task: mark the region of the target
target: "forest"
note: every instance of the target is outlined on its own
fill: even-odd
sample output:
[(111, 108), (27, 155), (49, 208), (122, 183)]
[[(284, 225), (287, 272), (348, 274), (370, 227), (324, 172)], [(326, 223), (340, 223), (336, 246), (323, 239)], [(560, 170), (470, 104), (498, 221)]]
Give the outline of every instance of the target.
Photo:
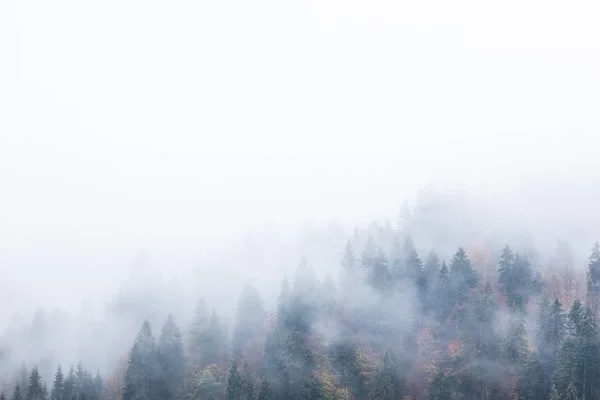
[[(339, 249), (329, 242), (331, 252), (338, 255), (335, 267), (324, 271), (314, 268), (309, 257), (301, 257), (292, 273), (274, 281), (279, 295), (271, 308), (255, 285), (247, 281), (238, 295), (233, 319), (222, 314), (218, 304), (211, 304), (199, 293), (187, 319), (176, 305), (158, 319), (136, 309), (136, 333), (117, 362), (100, 372), (89, 358), (70, 366), (60, 364), (60, 355), (39, 357), (37, 364), (24, 363), (17, 369), (3, 368), (0, 400), (154, 400), (381, 399), (413, 399), (448, 400), (452, 399), (511, 400), (522, 399), (581, 400), (600, 399), (600, 339), (596, 322), (600, 311), (600, 244), (591, 244), (587, 266), (579, 271), (559, 260), (550, 268), (542, 262), (542, 255), (520, 242), (513, 246), (508, 242), (487, 252), (469, 242), (449, 253), (435, 248), (424, 253), (413, 238), (427, 235), (409, 228), (408, 219), (417, 215), (404, 207), (396, 227), (385, 223), (377, 229), (356, 229)], [(45, 341), (45, 349), (52, 347), (52, 339), (40, 338), (39, 318), (23, 341), (30, 343)], [(110, 335), (116, 328), (107, 324), (96, 338)], [(3, 340), (0, 354), (10, 354), (10, 349)]]

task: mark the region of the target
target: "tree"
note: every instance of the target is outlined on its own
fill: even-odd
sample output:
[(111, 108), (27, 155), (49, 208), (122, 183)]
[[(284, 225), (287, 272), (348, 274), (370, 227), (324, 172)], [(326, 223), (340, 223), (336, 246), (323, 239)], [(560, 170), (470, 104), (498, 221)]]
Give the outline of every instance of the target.
[(183, 382), (185, 362), (183, 346), (180, 332), (174, 321), (173, 317), (169, 314), (161, 330), (158, 345), (158, 360), (160, 371), (160, 388), (161, 398), (165, 400), (178, 398), (180, 389)]
[(380, 246), (377, 251), (375, 256), (372, 261), (371, 268), (368, 275), (368, 281), (371, 286), (377, 290), (381, 292), (385, 292), (390, 288), (391, 278), (388, 268), (388, 261), (384, 251)]
[(42, 382), (41, 377), (37, 368), (38, 367), (34, 367), (30, 373), (29, 382), (29, 386), (27, 391), (26, 400), (46, 400)]
[(457, 299), (464, 298), (466, 295), (467, 291), (477, 286), (479, 279), (477, 272), (473, 267), (462, 247), (457, 250), (450, 263), (450, 275), (454, 294)]
[(64, 377), (61, 366), (59, 365), (55, 374), (53, 385), (51, 393), (51, 400), (67, 400), (65, 396)]
[(401, 391), (401, 386), (398, 377), (398, 367), (396, 357), (389, 343), (387, 344), (382, 362), (376, 370), (374, 378), (371, 386), (370, 393), (371, 398), (381, 399), (382, 400), (393, 400), (399, 398)]
[(445, 262), (443, 262), (439, 273), (437, 277), (435, 291), (434, 290), (435, 306), (435, 311), (439, 321), (444, 321), (448, 318), (455, 303), (452, 293), (452, 284), (449, 270)]
[(587, 276), (587, 290), (588, 304), (597, 315), (600, 310), (600, 244), (596, 241), (589, 258)]
[(160, 394), (158, 378), (157, 352), (155, 340), (152, 334), (150, 325), (148, 321), (144, 321), (131, 350), (127, 370), (125, 376), (125, 384), (123, 392), (123, 400), (160, 400)]
[(21, 388), (19, 383), (16, 384), (12, 395), (11, 397), (11, 400), (23, 400), (23, 398), (21, 394)]
[(227, 382), (226, 392), (227, 400), (238, 400), (242, 399), (243, 387), (242, 377), (239, 371), (238, 366), (238, 361), (236, 358), (231, 364), (228, 375)]

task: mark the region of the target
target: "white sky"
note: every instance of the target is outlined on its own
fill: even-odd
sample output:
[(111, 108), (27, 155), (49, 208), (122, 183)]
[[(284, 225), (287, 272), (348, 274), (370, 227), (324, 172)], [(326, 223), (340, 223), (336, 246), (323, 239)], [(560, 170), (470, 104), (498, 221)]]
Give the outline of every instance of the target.
[(308, 217), (356, 222), (393, 213), (402, 199), (427, 182), (504, 185), (524, 173), (531, 175), (594, 169), (600, 122), (600, 4), (596, 1), (440, 1), (349, 0), (163, 1), (0, 0), (0, 273), (27, 276), (40, 261), (64, 270), (108, 264), (142, 244), (160, 243), (164, 246), (244, 230), (247, 224), (265, 221), (294, 222)]

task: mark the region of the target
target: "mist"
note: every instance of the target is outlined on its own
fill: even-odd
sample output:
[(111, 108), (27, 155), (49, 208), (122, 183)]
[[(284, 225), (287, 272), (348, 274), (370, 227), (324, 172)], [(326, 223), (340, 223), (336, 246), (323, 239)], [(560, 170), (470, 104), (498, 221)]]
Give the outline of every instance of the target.
[[(318, 315), (307, 324), (327, 349), (345, 330), (339, 316), (366, 322), (370, 313), (394, 304), (395, 314), (382, 313), (388, 332), (357, 344), (371, 358), (383, 354), (388, 335), (409, 335), (408, 321), (441, 318), (411, 284), (395, 282), (396, 294), (374, 284), (365, 270), (347, 277), (341, 263), (348, 242), (360, 260), (370, 239), (384, 252), (390, 274), (396, 261), (406, 263), (402, 245), (407, 240), (424, 263), (432, 250), (448, 265), (461, 246), (479, 274), (478, 291), (490, 283), (501, 304), (493, 330), (498, 332), (516, 318), (498, 276), (498, 263), (505, 245), (526, 258), (545, 283), (544, 289), (527, 291), (527, 330), (533, 341), (541, 297), (558, 298), (566, 309), (580, 298), (586, 308), (595, 306), (586, 290), (592, 246), (600, 237), (600, 162), (596, 154), (600, 121), (600, 62), (598, 4), (589, 1), (567, 4), (532, 1), (482, 5), (471, 1), (446, 2), (338, 1), (177, 2), (105, 1), (94, 5), (75, 1), (3, 0), (0, 9), (0, 390), (12, 390), (21, 366), (38, 367), (49, 387), (55, 367), (82, 364), (105, 379), (124, 369), (140, 326), (147, 319), (156, 335), (170, 313), (187, 343), (200, 299), (218, 314), (228, 335), (235, 335), (240, 293), (256, 293), (272, 326), (256, 335), (254, 359), (260, 359), (268, 332), (293, 330), (275, 317), (284, 278), (294, 290), (294, 277), (306, 273), (322, 286), (336, 286), (336, 302), (349, 306), (330, 315), (320, 307), (331, 299), (318, 297)], [(402, 390), (414, 398), (432, 395), (414, 370)], [(452, 343), (454, 331), (439, 320), (440, 343)], [(234, 351), (214, 364), (225, 376)], [(343, 296), (345, 279), (357, 287), (353, 301)], [(255, 362), (251, 367), (254, 378), (269, 377)], [(318, 290), (299, 278), (300, 292)], [(556, 378), (557, 391), (567, 391), (568, 381)], [(501, 368), (497, 380), (517, 374)], [(402, 353), (399, 359), (422, 360)], [(402, 225), (408, 209), (412, 220)], [(405, 345), (390, 343), (398, 351)]]

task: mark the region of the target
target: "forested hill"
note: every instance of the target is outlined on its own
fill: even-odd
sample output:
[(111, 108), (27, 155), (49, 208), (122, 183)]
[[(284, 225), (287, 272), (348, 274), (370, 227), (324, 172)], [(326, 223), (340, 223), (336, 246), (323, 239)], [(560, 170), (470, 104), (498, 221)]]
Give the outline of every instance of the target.
[[(486, 270), (472, 262), (463, 248), (459, 248), (449, 260), (441, 260), (433, 251), (421, 257), (408, 236), (401, 243), (397, 239), (387, 252), (371, 236), (361, 247), (349, 240), (342, 255), (340, 276), (319, 280), (307, 260), (302, 259), (293, 276), (282, 282), (276, 310), (265, 310), (257, 289), (249, 284), (241, 291), (236, 319), (229, 330), (216, 311), (200, 299), (190, 325), (179, 328), (171, 315), (155, 333), (148, 320), (143, 323), (127, 357), (103, 382), (80, 365), (66, 373), (59, 367), (52, 382), (44, 385), (37, 368), (21, 370), (14, 380), (4, 380), (5, 398), (20, 399), (121, 399), (125, 400), (218, 399), (590, 399), (600, 398), (600, 345), (596, 323), (600, 300), (600, 246), (596, 243), (589, 258), (586, 289), (580, 299), (561, 289), (561, 298), (554, 297), (557, 276), (545, 276), (533, 269), (526, 254), (514, 253), (508, 245), (502, 250), (494, 271)], [(576, 282), (557, 282), (565, 287)]]

